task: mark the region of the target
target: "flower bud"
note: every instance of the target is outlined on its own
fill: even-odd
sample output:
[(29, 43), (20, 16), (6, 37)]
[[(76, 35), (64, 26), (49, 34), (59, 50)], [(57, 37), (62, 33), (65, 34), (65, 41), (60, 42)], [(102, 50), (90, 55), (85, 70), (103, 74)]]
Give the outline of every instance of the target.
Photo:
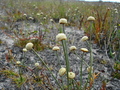
[(54, 51), (57, 51), (61, 49), (57, 46), (55, 46), (51, 49)]
[(69, 51), (73, 51), (77, 49), (75, 46), (71, 46), (69, 49), (71, 50)]
[(36, 68), (38, 65), (39, 67), (39, 63), (35, 63)]
[(75, 78), (75, 73), (71, 72), (68, 72), (68, 78), (72, 79)]
[(50, 22), (54, 22), (54, 20), (52, 19), (50, 19)]
[(66, 73), (66, 68), (64, 68), (62, 67), (59, 71), (59, 75), (62, 76)]
[(33, 43), (29, 42), (31, 43), (27, 43), (26, 46), (27, 51), (28, 50), (32, 49), (33, 45)]
[(81, 39), (81, 41), (85, 41), (88, 40), (88, 36), (83, 36)]
[(67, 38), (65, 34), (63, 33), (59, 33), (56, 37), (56, 41), (68, 40), (67, 39)]
[(59, 21), (60, 24), (66, 24), (67, 23), (67, 19), (63, 18), (62, 17)]
[(27, 49), (25, 48), (23, 48), (23, 52), (27, 52)]
[(90, 16), (86, 19), (89, 21), (95, 21), (95, 18), (92, 16)]
[(84, 48), (79, 49), (84, 52), (88, 52), (88, 49)]
[(19, 61), (17, 61), (16, 64), (21, 64), (21, 62)]

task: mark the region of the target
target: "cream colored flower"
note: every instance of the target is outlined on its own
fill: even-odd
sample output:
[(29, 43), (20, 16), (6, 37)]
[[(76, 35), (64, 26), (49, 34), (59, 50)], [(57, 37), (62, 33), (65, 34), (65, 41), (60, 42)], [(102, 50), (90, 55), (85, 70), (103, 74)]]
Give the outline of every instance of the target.
[(56, 37), (56, 41), (68, 40), (67, 39), (67, 38), (65, 34), (63, 33), (59, 33)]
[(27, 14), (23, 14), (23, 16), (27, 17)]
[(43, 17), (44, 20), (46, 20), (46, 17)]
[(38, 65), (39, 67), (39, 63), (35, 63), (36, 68)]
[(68, 72), (68, 78), (72, 79), (75, 78), (75, 73), (71, 72)]
[(27, 43), (26, 46), (27, 51), (28, 50), (32, 49), (33, 45), (33, 43), (29, 42), (31, 43)]
[[(87, 69), (88, 72), (90, 72), (90, 65)], [(92, 72), (93, 71), (93, 67), (91, 67)]]
[(95, 18), (92, 16), (90, 16), (86, 19), (89, 21), (95, 21)]
[(67, 19), (63, 18), (62, 17), (59, 21), (60, 24), (66, 24), (67, 23)]
[(83, 36), (81, 39), (81, 41), (85, 41), (88, 40), (88, 36)]
[(84, 52), (88, 52), (88, 49), (84, 48), (79, 49)]
[(34, 18), (33, 17), (29, 17), (29, 19), (33, 20)]
[(23, 52), (27, 52), (27, 49), (25, 48), (23, 48)]
[(71, 46), (69, 49), (71, 50), (69, 51), (73, 51), (77, 49), (75, 46)]
[(64, 68), (62, 67), (59, 71), (59, 75), (62, 76), (66, 73), (66, 68)]
[(35, 14), (38, 16), (40, 16), (40, 13)]
[(57, 46), (55, 46), (51, 49), (54, 51), (57, 51), (61, 49)]
[(21, 62), (19, 61), (17, 61), (16, 64), (21, 64)]
[(53, 22), (55, 20), (51, 19), (50, 18), (50, 22)]

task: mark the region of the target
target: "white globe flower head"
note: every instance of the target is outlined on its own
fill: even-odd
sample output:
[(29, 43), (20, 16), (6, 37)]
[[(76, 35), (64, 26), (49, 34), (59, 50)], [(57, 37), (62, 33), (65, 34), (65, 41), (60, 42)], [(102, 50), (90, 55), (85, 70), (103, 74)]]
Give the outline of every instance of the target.
[(95, 18), (92, 16), (90, 16), (86, 19), (89, 21), (95, 21)]
[(63, 33), (59, 33), (56, 37), (56, 41), (68, 40), (67, 39), (67, 38), (65, 34)]
[(68, 72), (68, 78), (70, 79), (74, 79), (75, 77), (75, 73), (71, 72)]
[(29, 17), (29, 19), (33, 20), (34, 18), (33, 17)]
[(21, 64), (21, 62), (19, 61), (17, 61), (16, 64)]
[(39, 67), (39, 63), (35, 63), (36, 68), (38, 65)]
[(79, 49), (84, 52), (88, 52), (88, 49), (84, 48)]
[(23, 16), (27, 17), (27, 14), (23, 14)]
[(51, 49), (54, 51), (57, 51), (61, 49), (57, 46), (55, 46)]
[(81, 41), (85, 41), (88, 40), (88, 36), (83, 36), (81, 39)]
[(35, 14), (38, 16), (40, 16), (40, 13)]
[(27, 52), (27, 49), (25, 48), (23, 48), (23, 52)]
[(52, 19), (50, 19), (50, 22), (54, 22), (54, 20)]
[(33, 45), (33, 43), (29, 42), (31, 43), (27, 43), (26, 46), (27, 51), (28, 50), (32, 49)]
[(67, 23), (67, 19), (63, 18), (62, 17), (59, 21), (60, 24), (66, 24)]
[(77, 49), (76, 46), (72, 46), (68, 49), (70, 49), (70, 51), (75, 51)]
[(60, 68), (59, 73), (60, 76), (63, 76), (66, 72), (66, 68), (62, 68), (64, 67)]
[(43, 17), (44, 20), (46, 20), (46, 17)]

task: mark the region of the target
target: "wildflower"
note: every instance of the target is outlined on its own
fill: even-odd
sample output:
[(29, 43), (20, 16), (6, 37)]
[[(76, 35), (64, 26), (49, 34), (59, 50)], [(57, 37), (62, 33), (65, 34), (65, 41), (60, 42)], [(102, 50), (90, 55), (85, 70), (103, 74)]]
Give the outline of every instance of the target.
[(23, 16), (27, 17), (27, 14), (23, 14)]
[(32, 49), (33, 45), (33, 43), (29, 42), (31, 43), (27, 43), (26, 46), (27, 51), (28, 50)]
[(43, 25), (43, 23), (40, 23), (40, 25)]
[(39, 67), (39, 63), (35, 63), (36, 68), (38, 65)]
[(18, 61), (17, 60), (16, 64), (20, 64), (22, 62)]
[(41, 12), (40, 15), (43, 15), (43, 12)]
[[(87, 69), (88, 72), (90, 72), (90, 70), (94, 71), (93, 70), (93, 67), (90, 67), (90, 65)], [(90, 69), (90, 68), (91, 68), (91, 69)]]
[(59, 71), (59, 75), (62, 76), (66, 73), (66, 68), (64, 68), (62, 67)]
[(46, 20), (46, 17), (43, 17), (44, 20)]
[(69, 49), (71, 50), (69, 51), (73, 51), (77, 49), (75, 46), (71, 46)]
[(117, 11), (119, 9), (115, 8), (114, 11)]
[(53, 19), (50, 19), (50, 22), (53, 22)]
[(51, 49), (54, 51), (57, 51), (61, 49), (57, 46), (55, 46)]
[(56, 41), (68, 40), (67, 39), (67, 38), (65, 34), (63, 33), (59, 33), (56, 37)]
[(79, 49), (84, 52), (88, 52), (88, 49), (84, 48)]
[(116, 15), (118, 12), (119, 11), (115, 11)]
[(89, 21), (95, 21), (95, 18), (92, 16), (90, 16), (86, 19)]
[(83, 36), (81, 39), (81, 41), (85, 41), (88, 40), (88, 36)]
[(60, 24), (66, 24), (67, 23), (67, 19), (63, 18), (62, 17), (59, 21)]
[(40, 16), (40, 13), (35, 14), (38, 16)]
[(29, 17), (29, 19), (33, 20), (33, 17)]
[(27, 49), (25, 48), (23, 48), (23, 52), (27, 52)]
[(72, 79), (75, 78), (75, 73), (71, 72), (68, 72), (68, 78)]

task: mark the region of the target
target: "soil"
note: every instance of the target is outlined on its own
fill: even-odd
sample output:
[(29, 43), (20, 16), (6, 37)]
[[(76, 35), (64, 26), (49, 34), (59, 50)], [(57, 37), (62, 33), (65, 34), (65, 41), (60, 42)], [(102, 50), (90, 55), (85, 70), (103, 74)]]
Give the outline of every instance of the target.
[[(95, 81), (94, 84), (94, 89), (92, 90), (100, 90), (103, 81), (106, 81), (106, 90), (120, 90), (120, 79), (114, 78), (112, 77), (112, 73), (116, 70), (113, 68), (114, 62), (115, 61), (107, 56), (105, 51), (100, 49), (97, 45), (93, 43), (92, 45), (93, 49), (92, 48), (94, 61), (93, 66), (95, 74), (96, 73), (100, 73), (98, 77)], [(8, 55), (12, 54), (12, 57), (13, 55), (15, 61), (20, 60), (18, 61), (23, 61), (23, 52), (22, 50), (23, 48), (15, 46), (14, 43), (16, 38), (12, 38), (8, 35), (15, 35), (11, 32), (6, 30), (0, 30), (0, 39), (2, 42), (0, 45), (0, 70), (12, 70), (16, 72), (18, 72), (19, 68), (15, 65), (15, 62), (11, 63), (10, 58)], [(52, 68), (53, 68), (53, 72), (55, 75), (55, 77), (60, 78), (58, 74), (59, 67), (55, 52), (51, 50), (53, 49), (52, 48), (55, 44), (55, 38), (58, 33), (57, 29), (55, 28), (51, 28), (52, 31), (45, 35), (47, 36), (45, 40), (43, 40), (43, 43), (49, 45), (49, 48), (45, 48), (43, 51), (39, 51), (38, 53), (43, 59), (46, 63), (46, 64)], [(72, 46), (73, 45), (77, 47), (77, 49), (76, 53), (80, 56), (82, 56), (82, 51), (81, 53), (80, 48), (89, 48), (86, 42), (80, 42), (80, 39), (85, 35), (83, 30), (78, 30), (77, 28), (71, 27), (65, 27), (65, 31), (67, 36), (68, 36), (68, 47)], [(0, 90), (32, 90), (31, 87), (34, 90), (42, 90), (42, 88), (38, 87), (36, 84), (32, 83), (26, 83), (20, 88), (17, 87), (16, 84), (13, 83), (12, 79), (7, 77), (7, 76), (0, 73)], [(24, 65), (25, 65), (30, 68), (28, 68), (25, 70), (23, 70), (23, 71), (26, 76), (27, 77), (31, 77), (31, 75), (37, 71), (35, 65), (34, 67), (34, 63), (39, 62), (42, 67), (42, 64), (33, 52), (31, 49), (30, 51), (26, 52), (25, 55)], [(79, 80), (79, 69), (81, 61), (74, 53), (69, 53), (70, 68), (71, 70), (72, 71), (76, 73), (75, 81)], [(65, 67), (65, 62), (64, 58), (61, 44), (59, 44), (60, 48), (61, 48), (61, 52), (58, 52), (58, 53), (60, 57), (61, 66), (64, 67)], [(83, 66), (83, 81), (85, 82), (88, 77), (87, 68), (87, 67), (84, 63)], [(30, 22), (30, 28), (26, 27), (24, 28), (29, 31), (31, 27), (37, 30), (39, 27), (37, 23)], [(85, 53), (84, 58), (85, 61), (89, 64), (90, 64), (90, 53), (88, 52), (89, 53)], [(53, 85), (56, 85), (54, 80), (51, 77), (50, 73), (46, 71), (43, 73), (48, 76), (51, 80)], [(21, 21), (20, 22), (16, 22), (17, 25), (18, 23), (18, 28), (19, 28), (27, 22)], [(4, 11), (0, 10), (0, 15), (4, 15)], [(7, 23), (0, 21), (0, 25), (6, 24), (7, 26)], [(50, 90), (48, 87), (46, 90)], [(39, 73), (41, 72), (43, 71), (39, 71)]]

